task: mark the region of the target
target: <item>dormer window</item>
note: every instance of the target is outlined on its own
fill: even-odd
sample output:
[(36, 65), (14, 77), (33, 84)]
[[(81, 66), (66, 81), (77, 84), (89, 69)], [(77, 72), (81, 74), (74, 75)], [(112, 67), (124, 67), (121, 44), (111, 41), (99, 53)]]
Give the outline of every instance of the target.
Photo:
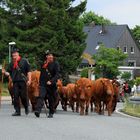
[(127, 53), (127, 46), (125, 46), (124, 49), (124, 53)]
[(118, 52), (120, 50), (120, 46), (117, 46), (116, 50), (117, 48)]
[(131, 54), (134, 54), (134, 47), (131, 47)]
[(96, 47), (95, 50), (97, 50), (101, 47), (99, 46), (103, 44), (102, 42), (98, 42)]
[(102, 34), (102, 30), (101, 31), (100, 29), (99, 34)]

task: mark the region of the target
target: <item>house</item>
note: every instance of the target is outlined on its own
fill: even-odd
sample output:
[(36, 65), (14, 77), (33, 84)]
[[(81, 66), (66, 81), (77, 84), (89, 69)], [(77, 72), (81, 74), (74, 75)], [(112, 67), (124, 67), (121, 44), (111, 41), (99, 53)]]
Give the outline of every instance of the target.
[[(138, 48), (138, 46), (135, 41), (128, 26), (126, 25), (96, 25), (94, 26), (88, 26), (84, 27), (84, 32), (87, 33), (86, 43), (87, 45), (86, 50), (85, 48), (84, 53), (90, 54), (92, 56), (96, 53), (98, 49), (100, 44), (104, 44), (106, 47), (111, 48), (121, 49), (125, 54), (128, 54), (128, 58), (126, 59), (125, 60), (123, 66), (120, 66), (119, 69), (121, 71), (127, 71), (131, 72), (133, 77), (138, 76), (140, 76), (140, 48)], [(83, 59), (82, 63), (81, 63), (80, 67), (84, 67), (89, 65), (87, 60)]]

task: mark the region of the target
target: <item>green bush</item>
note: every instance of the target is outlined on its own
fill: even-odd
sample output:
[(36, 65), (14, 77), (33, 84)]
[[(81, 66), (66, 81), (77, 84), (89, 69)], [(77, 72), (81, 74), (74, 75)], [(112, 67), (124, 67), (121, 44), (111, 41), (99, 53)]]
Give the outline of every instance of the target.
[(138, 86), (140, 83), (140, 77), (137, 77), (135, 81)]
[(81, 72), (81, 77), (89, 78), (88, 77), (88, 68), (84, 68)]
[(121, 74), (121, 78), (125, 80), (126, 81), (128, 81), (131, 77), (131, 73), (129, 72), (125, 72)]

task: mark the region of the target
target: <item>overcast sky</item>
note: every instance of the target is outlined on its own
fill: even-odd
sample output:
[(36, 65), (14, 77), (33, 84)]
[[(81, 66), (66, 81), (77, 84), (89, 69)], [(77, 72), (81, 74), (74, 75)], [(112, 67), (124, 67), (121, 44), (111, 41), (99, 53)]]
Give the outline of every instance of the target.
[[(140, 25), (140, 0), (88, 0), (87, 5), (87, 10), (85, 11), (94, 11), (96, 14), (104, 16), (104, 17), (109, 19), (113, 22), (116, 22), (118, 24), (128, 24), (130, 28), (136, 27), (134, 26), (136, 25)], [(75, 0), (75, 3), (73, 4), (78, 4), (81, 0)]]

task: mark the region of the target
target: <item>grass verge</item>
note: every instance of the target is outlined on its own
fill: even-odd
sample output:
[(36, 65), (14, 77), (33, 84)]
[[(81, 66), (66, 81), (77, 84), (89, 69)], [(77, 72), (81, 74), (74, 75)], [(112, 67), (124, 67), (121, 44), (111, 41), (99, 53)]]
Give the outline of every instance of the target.
[(122, 112), (129, 115), (136, 117), (140, 117), (140, 104), (134, 104), (130, 103), (126, 100), (124, 104), (124, 108), (120, 111)]

